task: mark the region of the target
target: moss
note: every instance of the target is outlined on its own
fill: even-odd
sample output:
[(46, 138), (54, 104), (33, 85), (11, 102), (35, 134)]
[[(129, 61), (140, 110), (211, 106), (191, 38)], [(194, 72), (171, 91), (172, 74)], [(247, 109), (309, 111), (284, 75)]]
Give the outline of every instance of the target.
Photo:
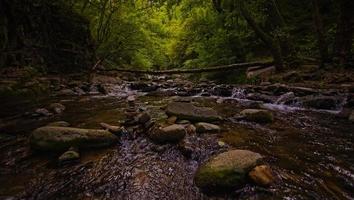
[(259, 163), (261, 162), (261, 155), (247, 150), (232, 150), (227, 152), (222, 153), (212, 158), (207, 162), (199, 168), (195, 176), (195, 184), (199, 187), (206, 191), (211, 192), (217, 192), (226, 190), (235, 189), (245, 183), (248, 172)]
[(76, 128), (60, 127), (42, 127), (35, 130), (32, 134), (30, 138), (30, 142), (33, 149), (39, 150), (50, 151), (59, 151), (66, 150), (73, 146), (77, 147), (86, 148), (94, 147), (96, 148), (109, 146), (115, 143), (118, 139), (116, 136), (107, 131), (102, 130), (80, 129)]
[(216, 192), (224, 190), (229, 190), (238, 186), (240, 186), (245, 183), (244, 182), (246, 177), (246, 173), (243, 171), (238, 171), (234, 169), (220, 169), (216, 170), (205, 165), (200, 168), (196, 174), (195, 179), (195, 181), (196, 185), (204, 190), (211, 192)]

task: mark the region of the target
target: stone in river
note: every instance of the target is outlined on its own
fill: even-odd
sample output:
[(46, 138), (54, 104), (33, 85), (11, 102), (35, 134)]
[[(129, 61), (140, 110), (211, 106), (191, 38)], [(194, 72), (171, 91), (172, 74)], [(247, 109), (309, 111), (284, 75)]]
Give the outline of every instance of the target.
[(195, 124), (196, 128), (196, 131), (199, 133), (207, 133), (205, 132), (213, 133), (217, 133), (221, 131), (221, 128), (218, 126), (213, 124), (202, 122), (200, 122)]
[(220, 154), (213, 157), (198, 169), (194, 179), (197, 186), (208, 192), (216, 192), (225, 190), (236, 189), (242, 186), (246, 182), (248, 174), (251, 170), (261, 162), (262, 156), (259, 154), (251, 151), (245, 150), (231, 150)]
[(30, 137), (30, 143), (32, 148), (37, 150), (46, 151), (60, 151), (68, 149), (73, 146), (80, 148), (85, 148), (106, 147), (112, 145), (118, 141), (118, 137), (108, 131), (104, 130), (86, 129), (75, 128), (63, 127), (56, 127), (46, 126), (37, 129), (33, 131)]
[(259, 165), (261, 166), (257, 166), (250, 171), (249, 173), (249, 177), (257, 184), (261, 186), (265, 186), (266, 187), (271, 185), (274, 181), (274, 177), (271, 170), (269, 166), (265, 165)]
[(167, 106), (166, 111), (167, 115), (171, 116), (175, 116), (179, 119), (183, 119), (192, 121), (197, 122), (203, 121), (205, 122), (209, 122), (221, 120), (221, 118), (217, 113), (216, 111), (210, 108), (204, 107), (197, 107), (190, 103), (180, 102), (172, 102)]
[(156, 128), (149, 133), (149, 137), (154, 141), (160, 143), (175, 143), (180, 141), (185, 137), (186, 133), (184, 126), (175, 124), (162, 128), (163, 127)]

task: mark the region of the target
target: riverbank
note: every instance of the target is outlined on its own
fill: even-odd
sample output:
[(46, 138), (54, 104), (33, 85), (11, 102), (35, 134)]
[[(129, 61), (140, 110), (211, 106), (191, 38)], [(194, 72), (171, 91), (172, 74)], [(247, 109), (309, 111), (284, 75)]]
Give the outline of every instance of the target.
[[(19, 99), (3, 102), (1, 134), (1, 171), (2, 177), (0, 195), (4, 197), (45, 199), (63, 198), (84, 199), (105, 198), (112, 199), (216, 199), (215, 195), (207, 195), (195, 185), (194, 176), (199, 167), (213, 156), (235, 149), (246, 149), (260, 154), (273, 171), (276, 182), (270, 187), (261, 187), (248, 181), (245, 185), (226, 194), (221, 194), (221, 198), (234, 198), (247, 199), (251, 198), (266, 199), (282, 198), (349, 199), (353, 195), (350, 189), (353, 185), (353, 171), (350, 166), (354, 164), (353, 156), (353, 122), (348, 119), (352, 110), (353, 90), (350, 82), (304, 85), (309, 83), (302, 82), (285, 85), (266, 81), (258, 85), (217, 84), (209, 81), (193, 82), (181, 76), (161, 76), (137, 77), (124, 74), (120, 78), (98, 75), (91, 84), (84, 81), (73, 80), (52, 91), (49, 95), (35, 97), (36, 101)], [(215, 124), (221, 127), (221, 132), (194, 135), (186, 137), (191, 150), (189, 157), (180, 145), (155, 143), (147, 133), (135, 134), (134, 129), (121, 135), (118, 143), (108, 148), (98, 149), (80, 150), (80, 159), (78, 163), (63, 166), (57, 164), (60, 153), (39, 153), (32, 150), (28, 141), (33, 130), (55, 121), (66, 121), (73, 127), (88, 129), (101, 129), (100, 122), (122, 127), (127, 107), (127, 98), (131, 96), (135, 96), (137, 107), (148, 113), (156, 124), (163, 124), (169, 119), (164, 108), (172, 102), (189, 102), (198, 107), (206, 107), (214, 109), (224, 120)], [(261, 123), (249, 121), (239, 115), (246, 109), (263, 109), (272, 113), (273, 119), (271, 123)], [(66, 107), (63, 112), (57, 113), (50, 109), (52, 103), (59, 103)], [(37, 109), (45, 109), (52, 115), (45, 115)]]

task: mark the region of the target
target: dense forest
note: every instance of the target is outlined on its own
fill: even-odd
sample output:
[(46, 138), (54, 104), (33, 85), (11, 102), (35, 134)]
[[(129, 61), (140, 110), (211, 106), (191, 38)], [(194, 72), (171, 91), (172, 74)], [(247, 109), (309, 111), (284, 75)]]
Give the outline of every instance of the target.
[(354, 0), (348, 0), (140, 0), (0, 0), (0, 199), (189, 199), (354, 199), (354, 176)]
[(302, 1), (290, 1), (284, 0), (243, 2), (231, 0), (195, 1), (184, 0), (166, 1), (113, 1), (109, 0), (95, 1), (84, 0), (76, 1), (5, 1), (1, 2), (2, 15), (1, 44), (1, 66), (6, 67), (13, 65), (46, 65), (60, 71), (70, 70), (74, 71), (87, 68), (91, 62), (103, 61), (109, 67), (126, 67), (160, 69), (181, 67), (192, 68), (237, 63), (255, 60), (266, 60), (273, 59), (279, 69), (296, 65), (307, 59), (316, 59), (324, 65), (329, 63), (341, 66), (352, 65), (353, 33), (353, 2), (348, 0)]

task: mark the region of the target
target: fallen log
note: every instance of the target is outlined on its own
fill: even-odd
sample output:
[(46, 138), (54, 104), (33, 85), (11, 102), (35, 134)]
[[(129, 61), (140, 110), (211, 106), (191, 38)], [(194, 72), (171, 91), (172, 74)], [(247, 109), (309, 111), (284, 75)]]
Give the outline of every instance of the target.
[(250, 62), (248, 63), (242, 63), (227, 65), (213, 67), (197, 69), (182, 69), (162, 70), (157, 71), (155, 70), (144, 70), (124, 69), (113, 69), (99, 70), (102, 71), (107, 72), (111, 71), (122, 72), (127, 72), (141, 74), (161, 75), (162, 74), (175, 74), (192, 73), (213, 72), (234, 70), (242, 68), (254, 67), (261, 68), (271, 66), (275, 63), (271, 62)]

